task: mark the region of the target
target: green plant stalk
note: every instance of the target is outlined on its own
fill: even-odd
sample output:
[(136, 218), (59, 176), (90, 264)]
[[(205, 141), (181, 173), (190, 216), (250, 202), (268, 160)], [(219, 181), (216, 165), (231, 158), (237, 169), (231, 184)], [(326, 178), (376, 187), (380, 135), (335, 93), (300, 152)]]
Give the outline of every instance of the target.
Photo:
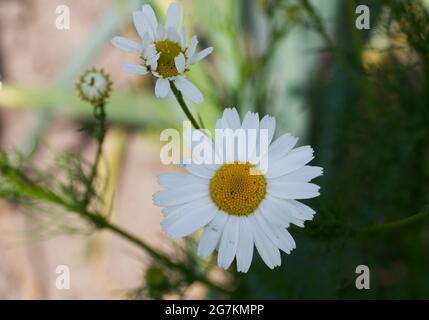
[(135, 244), (143, 249), (147, 252), (153, 257), (155, 257), (158, 261), (167, 265), (183, 273), (192, 278), (196, 281), (204, 284), (213, 289), (228, 295), (232, 293), (230, 291), (214, 283), (206, 277), (190, 273), (188, 268), (180, 264), (175, 263), (171, 261), (165, 256), (160, 254), (140, 239), (119, 227), (109, 223), (108, 221), (104, 221), (106, 222), (103, 227), (124, 238)]
[(94, 182), (102, 155), (102, 151), (106, 133), (106, 116), (104, 103), (101, 104), (94, 107), (94, 117), (97, 122), (97, 132), (96, 136), (97, 142), (97, 148), (95, 160), (92, 166), (91, 172), (88, 183), (87, 188), (83, 202), (84, 206), (88, 206), (91, 200), (93, 194)]
[(387, 223), (382, 224), (378, 224), (370, 226), (357, 230), (356, 235), (360, 236), (363, 235), (368, 235), (386, 231), (390, 231), (411, 225), (420, 221), (428, 217), (429, 217), (429, 206), (422, 211), (418, 213), (408, 217), (400, 219)]
[(333, 40), (332, 40), (324, 26), (321, 18), (314, 9), (314, 7), (310, 4), (309, 0), (300, 0), (303, 7), (306, 11), (308, 15), (313, 21), (314, 27), (316, 31), (320, 36), (324, 42), (328, 50), (336, 57), (338, 62), (344, 69), (347, 72), (354, 84), (364, 92), (367, 90), (366, 86), (362, 83), (350, 64), (346, 58), (338, 50)]
[(113, 224), (99, 213), (89, 211), (86, 207), (80, 204), (70, 204), (52, 191), (49, 191), (38, 185), (24, 175), (16, 168), (0, 161), (0, 171), (12, 181), (21, 193), (27, 196), (53, 204), (60, 206), (69, 211), (77, 214), (94, 225), (99, 230), (109, 230), (115, 234), (131, 242), (139, 247), (153, 258), (162, 264), (178, 271), (185, 275), (187, 279), (193, 279), (198, 282), (205, 284), (210, 288), (228, 295), (230, 291), (218, 285), (202, 275), (196, 274), (186, 266), (180, 263), (171, 261), (169, 257), (155, 249), (141, 239), (120, 227)]
[(178, 90), (174, 83), (175, 82), (170, 81), (170, 86), (177, 100), (183, 111), (192, 124), (195, 129), (202, 129), (195, 118), (193, 116), (184, 100), (182, 93)]

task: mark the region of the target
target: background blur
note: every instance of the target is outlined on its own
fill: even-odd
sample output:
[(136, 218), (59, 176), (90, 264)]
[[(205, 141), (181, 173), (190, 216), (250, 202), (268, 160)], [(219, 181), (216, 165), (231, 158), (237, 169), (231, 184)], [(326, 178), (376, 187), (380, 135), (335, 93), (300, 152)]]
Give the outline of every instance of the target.
[[(429, 130), (429, 1), (279, 0), (218, 0), (214, 1), (180, 0), (186, 14), (188, 33), (198, 33), (201, 48), (214, 46), (214, 53), (205, 61), (195, 66), (189, 75), (205, 95), (205, 102), (193, 109), (210, 129), (225, 106), (237, 106), (243, 115), (248, 109), (277, 116), (277, 133), (290, 132), (300, 137), (300, 144), (312, 144), (316, 157), (312, 164), (324, 167), (326, 174), (315, 182), (321, 185), (321, 197), (308, 202), (318, 213), (304, 231), (292, 230), (298, 246), (290, 255), (282, 255), (282, 266), (271, 272), (256, 255), (248, 275), (236, 274), (234, 265), (228, 273), (212, 268), (213, 277), (233, 291), (228, 298), (429, 298), (429, 226), (428, 222)], [(101, 67), (112, 76), (114, 92), (107, 107), (109, 128), (104, 155), (109, 178), (104, 196), (106, 207), (113, 207), (112, 220), (174, 256), (178, 249), (161, 233), (161, 210), (152, 205), (152, 194), (159, 189), (156, 180), (157, 173), (179, 169), (162, 166), (159, 160), (159, 132), (165, 128), (178, 126), (183, 116), (174, 98), (159, 100), (154, 97), (152, 78), (127, 75), (120, 70), (121, 63), (138, 62), (138, 58), (114, 48), (109, 41), (114, 35), (121, 35), (138, 41), (130, 15), (143, 1), (0, 0), (0, 150), (19, 150), (36, 166), (47, 167), (52, 163), (53, 153), (59, 150), (79, 152), (91, 160), (95, 151), (93, 138), (78, 129), (92, 123), (92, 108), (78, 99), (73, 85), (86, 67)], [(35, 211), (0, 198), (0, 299), (175, 298), (220, 297), (197, 283), (180, 291), (161, 285), (153, 290), (147, 271), (151, 261), (129, 244), (108, 233), (92, 233), (78, 227), (78, 222), (65, 220), (64, 214)], [(371, 269), (371, 290), (356, 290), (355, 267), (364, 264)], [(56, 265), (68, 265), (71, 270), (71, 290), (55, 289)], [(370, 11), (370, 30), (357, 30), (356, 6), (366, 4)], [(70, 7), (70, 30), (58, 30), (56, 9), (60, 4)], [(150, 1), (161, 18), (170, 1)], [(384, 229), (365, 227), (397, 220), (402, 221)]]

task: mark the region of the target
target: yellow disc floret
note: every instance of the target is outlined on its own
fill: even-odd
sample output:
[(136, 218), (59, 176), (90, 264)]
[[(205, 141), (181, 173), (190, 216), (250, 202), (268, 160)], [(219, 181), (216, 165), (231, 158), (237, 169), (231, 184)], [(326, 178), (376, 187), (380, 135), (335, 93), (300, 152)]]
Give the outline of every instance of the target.
[(175, 59), (182, 51), (182, 50), (179, 44), (169, 40), (159, 41), (155, 43), (156, 51), (161, 54), (157, 62), (158, 63), (157, 70), (156, 70), (163, 78), (167, 78), (179, 75), (178, 71), (175, 64)]
[(218, 208), (232, 215), (239, 216), (246, 216), (254, 212), (258, 207), (261, 201), (265, 198), (266, 192), (266, 179), (256, 167), (249, 163), (241, 163), (236, 162), (225, 164), (216, 171), (210, 182), (210, 194), (212, 199)]

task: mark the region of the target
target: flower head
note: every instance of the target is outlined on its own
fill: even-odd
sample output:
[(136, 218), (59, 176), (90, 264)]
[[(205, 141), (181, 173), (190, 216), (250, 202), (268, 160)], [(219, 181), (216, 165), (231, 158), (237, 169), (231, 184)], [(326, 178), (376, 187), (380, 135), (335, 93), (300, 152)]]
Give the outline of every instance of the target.
[[(289, 253), (295, 248), (295, 243), (287, 228), (293, 224), (304, 228), (304, 221), (312, 219), (316, 211), (296, 200), (312, 198), (319, 195), (319, 187), (309, 181), (323, 174), (323, 168), (307, 165), (313, 158), (313, 149), (309, 146), (294, 148), (298, 139), (289, 134), (285, 134), (272, 142), (275, 129), (275, 118), (266, 115), (260, 122), (257, 113), (247, 112), (242, 123), (236, 109), (226, 109), (222, 117), (216, 124), (216, 130), (243, 130), (246, 135), (250, 136), (252, 131), (257, 133), (253, 143), (251, 139), (247, 139), (245, 152), (238, 146), (229, 159), (209, 164), (198, 164), (192, 163), (185, 166), (189, 174), (163, 174), (159, 176), (159, 183), (167, 189), (154, 194), (154, 204), (164, 207), (162, 225), (166, 233), (174, 239), (190, 235), (201, 228), (205, 228), (199, 243), (198, 254), (206, 258), (218, 249), (218, 265), (227, 269), (236, 257), (238, 271), (247, 272), (251, 264), (254, 244), (265, 263), (271, 268), (281, 265), (280, 250)], [(206, 139), (206, 143), (210, 144), (217, 157), (226, 149), (231, 149), (229, 145)], [(267, 150), (259, 157), (253, 156), (263, 142), (263, 131), (265, 131)], [(268, 159), (268, 166), (264, 168), (264, 161)]]
[(133, 17), (134, 25), (142, 41), (140, 44), (123, 37), (113, 37), (112, 44), (118, 48), (126, 52), (138, 54), (143, 62), (139, 65), (127, 64), (123, 64), (122, 68), (125, 72), (144, 75), (150, 73), (157, 78), (155, 89), (155, 95), (162, 98), (167, 96), (170, 90), (170, 85), (169, 81), (173, 81), (176, 86), (186, 98), (195, 103), (202, 103), (203, 97), (198, 88), (185, 77), (185, 72), (189, 70), (191, 66), (204, 58), (212, 52), (213, 48), (207, 48), (196, 54), (196, 49), (198, 42), (196, 35), (192, 37), (189, 45), (186, 44), (183, 16), (181, 26), (179, 24), (182, 16), (180, 6), (173, 2), (168, 9), (165, 24), (160, 24), (151, 6), (147, 4), (143, 5), (142, 9), (133, 13)]
[(94, 105), (98, 105), (103, 103), (107, 100), (111, 93), (112, 83), (110, 79), (108, 74), (105, 73), (103, 69), (89, 68), (81, 75), (77, 83), (76, 82), (76, 87), (82, 100), (86, 101)]

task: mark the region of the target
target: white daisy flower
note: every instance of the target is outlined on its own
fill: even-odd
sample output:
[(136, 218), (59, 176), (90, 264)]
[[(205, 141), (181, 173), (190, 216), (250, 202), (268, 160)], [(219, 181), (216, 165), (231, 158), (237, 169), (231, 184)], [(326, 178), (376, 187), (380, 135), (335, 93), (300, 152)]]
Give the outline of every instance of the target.
[(213, 51), (212, 47), (207, 48), (197, 53), (196, 49), (198, 42), (196, 35), (192, 37), (189, 46), (186, 45), (186, 37), (183, 18), (180, 27), (181, 14), (181, 7), (176, 3), (172, 3), (169, 7), (167, 13), (166, 21), (164, 25), (159, 23), (151, 6), (147, 4), (143, 6), (141, 11), (136, 11), (132, 14), (135, 27), (142, 41), (142, 45), (123, 37), (114, 37), (111, 44), (124, 51), (140, 55), (142, 61), (142, 65), (125, 64), (121, 67), (125, 72), (143, 75), (149, 73), (158, 78), (155, 87), (155, 95), (162, 98), (167, 96), (170, 91), (170, 81), (174, 82), (175, 86), (179, 89), (186, 98), (195, 103), (202, 103), (203, 97), (199, 89), (185, 77), (185, 72), (189, 70), (190, 66), (198, 62), (207, 56)]
[(95, 68), (90, 68), (85, 71), (81, 76), (79, 80), (76, 84), (76, 87), (79, 93), (79, 96), (85, 101), (89, 102), (93, 104), (100, 104), (104, 102), (110, 95), (112, 84), (108, 74), (105, 73), (103, 69), (98, 70)]
[[(291, 223), (304, 228), (304, 221), (312, 219), (316, 211), (296, 200), (313, 198), (319, 195), (319, 186), (309, 182), (314, 178), (323, 174), (323, 168), (307, 165), (313, 158), (313, 149), (309, 146), (294, 148), (298, 139), (289, 134), (284, 134), (271, 143), (275, 129), (275, 118), (268, 116), (259, 121), (259, 114), (248, 112), (241, 123), (237, 109), (226, 109), (216, 124), (216, 129), (245, 129), (245, 133), (253, 129), (260, 134), (264, 128), (268, 133), (268, 143), (267, 152), (257, 160), (246, 161), (241, 152), (237, 152), (232, 161), (216, 164), (185, 164), (188, 174), (171, 173), (159, 175), (159, 184), (167, 189), (154, 194), (154, 204), (164, 207), (162, 227), (168, 235), (174, 239), (190, 235), (201, 228), (205, 228), (200, 240), (198, 251), (199, 256), (207, 257), (218, 249), (217, 263), (226, 270), (236, 258), (238, 272), (247, 272), (251, 264), (254, 244), (265, 264), (271, 269), (281, 264), (280, 250), (289, 253), (296, 247), (295, 242), (287, 229)], [(268, 166), (264, 174), (261, 165), (264, 159), (268, 159)], [(207, 139), (215, 151), (220, 153), (219, 146)], [(249, 144), (250, 153), (254, 152), (255, 144)]]

